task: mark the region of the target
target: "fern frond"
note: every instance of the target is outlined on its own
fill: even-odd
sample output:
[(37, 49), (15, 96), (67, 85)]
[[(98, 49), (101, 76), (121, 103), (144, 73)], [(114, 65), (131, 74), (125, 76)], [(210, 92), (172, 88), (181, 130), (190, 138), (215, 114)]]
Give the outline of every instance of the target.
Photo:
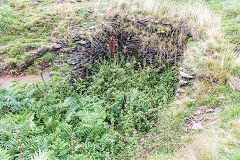
[(11, 156), (7, 153), (7, 151), (1, 148), (0, 149), (0, 160), (10, 160)]
[(49, 160), (49, 157), (47, 152), (44, 152), (40, 150), (37, 152), (35, 152), (34, 157), (33, 155), (32, 160)]

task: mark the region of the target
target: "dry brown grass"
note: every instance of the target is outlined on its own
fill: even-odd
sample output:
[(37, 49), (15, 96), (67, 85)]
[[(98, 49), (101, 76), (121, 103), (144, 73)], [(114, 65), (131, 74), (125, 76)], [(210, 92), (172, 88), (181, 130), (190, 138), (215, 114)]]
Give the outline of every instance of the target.
[[(222, 150), (222, 152), (230, 152), (229, 147), (228, 149), (227, 145), (232, 144), (236, 144), (236, 139), (232, 131), (227, 131), (219, 128), (215, 126), (214, 125), (211, 129), (207, 130), (202, 133), (197, 135), (191, 143), (185, 143), (182, 148), (178, 151), (176, 153), (171, 159), (176, 160), (208, 160), (217, 159), (218, 156), (219, 158), (220, 150)], [(237, 130), (237, 127), (233, 127)]]
[(205, 160), (216, 159), (216, 158), (218, 154), (218, 150), (216, 140), (214, 137), (209, 137), (208, 133), (207, 135), (202, 135), (200, 136), (190, 144), (189, 145), (185, 145), (175, 156), (173, 159), (174, 160)]
[(194, 91), (195, 89), (195, 93), (196, 95), (205, 94), (214, 94), (218, 92), (215, 87), (210, 84), (207, 82), (203, 80), (199, 80), (201, 81), (196, 81), (194, 85), (193, 84)]

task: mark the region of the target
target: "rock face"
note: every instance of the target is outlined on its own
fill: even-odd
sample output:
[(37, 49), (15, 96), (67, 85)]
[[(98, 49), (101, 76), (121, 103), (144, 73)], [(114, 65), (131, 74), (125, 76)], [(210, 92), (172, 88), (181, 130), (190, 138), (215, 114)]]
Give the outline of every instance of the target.
[(182, 59), (183, 53), (185, 49), (187, 41), (191, 36), (190, 30), (182, 24), (171, 24), (171, 22), (153, 19), (139, 18), (128, 16), (122, 16), (116, 15), (109, 18), (107, 23), (97, 26), (90, 27), (85, 33), (83, 30), (75, 31), (73, 35), (74, 45), (66, 45), (62, 52), (68, 54), (69, 60), (67, 61), (74, 75), (84, 78), (90, 74), (89, 70), (86, 66), (86, 64), (93, 66), (103, 59), (107, 59), (121, 54), (126, 60), (131, 61), (134, 59), (142, 65), (152, 65), (159, 67), (164, 65), (167, 67), (171, 67), (178, 64)]

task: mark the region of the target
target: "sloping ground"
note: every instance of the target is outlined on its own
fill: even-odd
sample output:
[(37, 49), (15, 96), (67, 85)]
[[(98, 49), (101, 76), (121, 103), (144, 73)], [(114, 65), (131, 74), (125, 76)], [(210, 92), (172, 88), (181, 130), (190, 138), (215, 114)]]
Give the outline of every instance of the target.
[[(198, 41), (188, 42), (188, 49), (185, 53), (183, 65), (185, 76), (188, 69), (195, 74), (196, 78), (189, 87), (186, 82), (180, 81), (181, 88), (175, 102), (168, 104), (175, 96), (176, 83), (176, 77), (170, 73), (162, 75), (159, 71), (146, 69), (136, 72), (130, 69), (132, 64), (127, 63), (124, 69), (117, 65), (103, 66), (100, 70), (94, 70), (96, 76), (88, 81), (92, 87), (88, 88), (88, 84), (82, 83), (74, 86), (68, 85), (68, 81), (61, 78), (60, 73), (67, 70), (68, 64), (55, 65), (64, 61), (66, 57), (60, 54), (59, 59), (55, 59), (55, 52), (43, 53), (47, 56), (39, 56), (24, 67), (27, 72), (37, 72), (42, 68), (36, 66), (44, 64), (57, 74), (53, 79), (55, 83), (49, 84), (44, 82), (28, 86), (19, 85), (13, 90), (1, 90), (1, 104), (4, 108), (1, 113), (2, 135), (0, 152), (2, 156), (9, 157), (9, 155), (16, 157), (34, 159), (41, 157), (53, 159), (65, 159), (69, 157), (77, 159), (85, 158), (114, 159), (146, 158), (153, 159), (185, 159), (196, 160), (228, 159), (232, 160), (239, 159), (239, 99), (238, 82), (240, 73), (237, 61), (239, 52), (239, 32), (237, 32), (239, 24), (239, 1), (235, 0), (229, 1), (217, 1), (213, 0), (196, 2), (190, 1), (156, 1), (152, 0), (146, 1), (93, 1), (95, 0), (77, 2), (73, 1), (22, 1), (10, 0), (8, 5), (4, 6), (4, 14), (6, 18), (0, 24), (4, 24), (1, 31), (1, 59), (6, 65), (11, 64), (9, 72), (16, 73), (15, 67), (25, 63), (33, 54), (28, 52), (48, 43), (56, 43), (56, 39), (66, 40), (66, 44), (71, 44), (74, 40), (72, 35), (82, 27), (90, 28), (106, 20), (106, 15), (122, 12), (135, 15), (153, 16), (153, 19), (170, 19), (177, 22), (183, 22), (197, 33), (194, 37), (198, 37)], [(30, 110), (23, 115), (18, 114), (19, 110), (23, 111)], [(127, 91), (131, 86), (139, 89)], [(217, 16), (209, 7), (213, 8), (218, 14)], [(81, 95), (87, 92), (88, 98)], [(156, 109), (151, 111), (152, 105)], [(58, 117), (52, 115), (64, 115)]]

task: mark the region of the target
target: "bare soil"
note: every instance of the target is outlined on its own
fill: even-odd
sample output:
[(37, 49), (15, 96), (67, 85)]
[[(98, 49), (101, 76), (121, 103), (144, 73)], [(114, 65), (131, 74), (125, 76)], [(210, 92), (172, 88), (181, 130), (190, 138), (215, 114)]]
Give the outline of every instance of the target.
[[(39, 81), (41, 81), (41, 77), (38, 75), (1, 75), (0, 78), (0, 88), (5, 88), (12, 82), (27, 83), (31, 83)], [(43, 78), (47, 81), (48, 81), (52, 78), (49, 75), (49, 71), (47, 70), (46, 69), (43, 73)]]

